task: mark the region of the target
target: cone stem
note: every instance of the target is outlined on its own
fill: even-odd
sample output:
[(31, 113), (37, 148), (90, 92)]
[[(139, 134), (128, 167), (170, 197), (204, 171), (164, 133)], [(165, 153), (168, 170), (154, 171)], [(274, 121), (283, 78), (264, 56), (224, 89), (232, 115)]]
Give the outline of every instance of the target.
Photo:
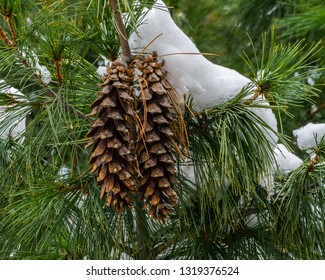
[(132, 59), (132, 57), (127, 35), (125, 27), (119, 8), (118, 1), (116, 0), (109, 0), (111, 6), (114, 14), (115, 23), (116, 23), (118, 30), (119, 38), (121, 46), (122, 52), (122, 60), (126, 62), (130, 62)]

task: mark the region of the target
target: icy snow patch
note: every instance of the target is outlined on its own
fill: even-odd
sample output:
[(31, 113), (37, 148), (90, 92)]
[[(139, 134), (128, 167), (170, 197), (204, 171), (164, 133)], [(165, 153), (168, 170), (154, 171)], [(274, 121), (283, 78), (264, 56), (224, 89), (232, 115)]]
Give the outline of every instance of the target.
[[(253, 102), (263, 107), (253, 107), (249, 109), (258, 116), (263, 121), (270, 127), (270, 129), (260, 125), (258, 125), (264, 134), (266, 138), (272, 145), (276, 145), (278, 141), (278, 137), (276, 133), (278, 132), (277, 125), (277, 121), (275, 115), (272, 110), (273, 109), (267, 108), (269, 104), (266, 100), (261, 97), (259, 97)], [(253, 96), (247, 96), (248, 99)]]
[[(166, 62), (165, 68), (169, 74), (168, 79), (179, 94), (192, 94), (196, 108), (205, 108), (225, 102), (240, 92), (243, 87), (250, 83), (250, 80), (234, 70), (221, 66), (212, 63), (204, 57), (193, 43), (174, 22), (164, 2), (159, 0), (155, 4), (151, 10), (143, 17), (142, 23), (132, 35), (129, 40), (130, 46), (134, 53), (140, 52), (148, 45), (147, 52), (156, 51)], [(162, 33), (149, 47), (149, 44), (154, 38)]]
[(39, 76), (40, 76), (43, 83), (45, 84), (49, 84), (51, 80), (51, 75), (49, 71), (46, 66), (40, 65), (37, 61), (36, 64), (36, 68), (38, 69), (37, 72)]
[[(20, 136), (25, 130), (26, 119), (24, 116), (23, 118), (17, 119), (13, 119), (11, 123), (7, 124), (6, 123), (6, 127), (3, 127), (2, 131), (0, 133), (0, 138), (5, 138), (9, 136), (9, 135), (15, 138)], [(4, 91), (6, 93), (13, 94), (17, 100), (23, 100), (23, 95), (20, 91), (13, 87), (8, 86)], [(7, 106), (0, 106), (0, 127), (1, 127), (8, 117)], [(0, 84), (5, 84), (4, 80), (0, 80)], [(22, 96), (22, 98), (17, 98), (16, 96)]]
[(27, 62), (30, 66), (34, 67), (37, 69), (35, 73), (39, 76), (44, 84), (49, 84), (51, 80), (51, 74), (49, 70), (48, 70), (46, 66), (42, 65), (39, 64), (39, 59), (35, 52), (31, 50), (30, 52), (29, 50), (29, 54), (31, 54), (31, 56), (28, 56), (27, 53), (23, 51), (22, 54), (23, 57), (26, 58)]
[(325, 135), (325, 124), (320, 124), (308, 123), (308, 124), (300, 128), (293, 131), (293, 135), (297, 138), (297, 143), (298, 147), (302, 150), (306, 150), (317, 146), (317, 145)]
[(271, 174), (265, 173), (262, 177), (259, 183), (260, 183), (261, 187), (265, 189), (267, 189), (266, 190), (268, 194), (268, 198), (275, 194), (275, 189), (274, 174), (274, 170), (270, 170), (272, 171)]
[(107, 66), (111, 66), (111, 64), (112, 62), (105, 57), (103, 56), (100, 57), (103, 59), (98, 62), (99, 67), (97, 68), (96, 73), (100, 76), (101, 76), (107, 73)]
[(105, 66), (99, 66), (96, 71), (96, 73), (100, 76), (104, 75), (104, 73), (105, 75), (107, 71)]
[(263, 177), (262, 177), (260, 181), (260, 185), (267, 190), (268, 194), (269, 197), (275, 194), (275, 185), (274, 176), (277, 172), (282, 175), (283, 175), (289, 172), (298, 168), (303, 162), (300, 158), (293, 154), (282, 144), (277, 144), (273, 151), (275, 157), (275, 161), (269, 172), (265, 173)]
[(274, 150), (276, 163), (279, 171), (281, 174), (290, 172), (291, 171), (298, 168), (302, 163), (303, 162), (300, 158), (293, 154), (282, 144), (278, 144), (276, 148)]
[(68, 167), (63, 165), (63, 167), (62, 165), (58, 171), (57, 176), (58, 174), (58, 179), (63, 180), (63, 179), (67, 179), (69, 174), (70, 170)]
[(250, 214), (250, 215), (246, 217), (246, 221), (245, 225), (251, 228), (256, 228), (259, 224), (259, 220), (257, 214)]
[(190, 163), (187, 165), (182, 165), (180, 168), (182, 172), (182, 173), (191, 183), (195, 184), (196, 182), (195, 174), (193, 165)]

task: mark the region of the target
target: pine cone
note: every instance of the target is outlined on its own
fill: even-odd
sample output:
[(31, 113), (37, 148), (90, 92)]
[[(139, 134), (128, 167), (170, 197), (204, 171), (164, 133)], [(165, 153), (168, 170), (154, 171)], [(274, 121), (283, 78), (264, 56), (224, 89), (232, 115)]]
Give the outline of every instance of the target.
[(171, 140), (174, 134), (172, 130), (172, 125), (176, 122), (171, 111), (172, 106), (168, 97), (168, 90), (166, 87), (166, 73), (162, 68), (165, 62), (157, 60), (157, 54), (153, 53), (138, 61), (137, 67), (141, 72), (139, 81), (141, 92), (138, 104), (138, 113), (144, 128), (144, 133), (138, 145), (137, 150), (140, 172), (142, 176), (140, 183), (139, 191), (140, 195), (139, 199), (145, 202), (145, 208), (149, 207), (149, 215), (153, 217), (158, 217), (158, 219), (163, 220), (168, 216), (171, 206), (175, 206), (177, 201), (176, 193), (174, 187), (176, 181), (175, 176), (176, 168), (174, 167), (175, 161), (173, 155), (173, 146)]
[(89, 162), (92, 166), (92, 172), (96, 172), (97, 178), (97, 185), (101, 187), (101, 198), (106, 196), (107, 201), (107, 205), (111, 205), (120, 213), (125, 207), (132, 205), (132, 196), (135, 192), (135, 179), (133, 175), (135, 172), (134, 141), (132, 138), (135, 130), (134, 125), (134, 118), (132, 90), (132, 75), (133, 71), (123, 64), (117, 59), (111, 67), (107, 67), (107, 74), (102, 79), (101, 89), (96, 100), (91, 104), (92, 111), (90, 115), (97, 115), (97, 119), (92, 125), (87, 135), (90, 139), (87, 146), (93, 145), (92, 153)]

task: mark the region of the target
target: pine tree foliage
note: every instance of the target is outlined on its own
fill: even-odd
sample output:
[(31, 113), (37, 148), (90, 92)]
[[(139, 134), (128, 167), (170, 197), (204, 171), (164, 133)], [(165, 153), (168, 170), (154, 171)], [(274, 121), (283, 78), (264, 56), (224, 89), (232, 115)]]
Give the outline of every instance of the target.
[[(98, 105), (95, 100), (100, 89), (97, 84), (103, 83), (96, 72), (98, 65), (104, 65), (104, 58), (112, 61), (121, 56), (118, 29), (108, 0), (29, 1), (5, 0), (0, 3), (0, 102), (1, 109), (0, 136), (0, 259), (287, 259), (325, 259), (324, 225), (325, 209), (324, 175), (325, 171), (325, 138), (308, 154), (300, 152), (305, 159), (298, 168), (286, 173), (274, 172), (274, 143), (268, 141), (268, 133), (274, 133), (288, 148), (297, 149), (291, 139), (293, 125), (306, 123), (307, 119), (324, 120), (323, 107), (323, 83), (324, 50), (320, 41), (323, 31), (324, 6), (318, 1), (314, 0), (312, 5), (299, 1), (206, 1), (198, 7), (196, 1), (166, 1), (172, 8), (174, 18), (198, 44), (201, 50), (209, 52), (224, 52), (221, 57), (212, 59), (247, 73), (253, 82), (229, 101), (197, 112), (190, 96), (184, 101), (182, 122), (186, 124), (187, 134), (176, 135), (179, 140), (189, 143), (188, 153), (164, 154), (172, 160), (178, 171), (154, 181), (154, 193), (148, 190), (150, 184), (145, 181), (139, 189), (157, 214), (165, 209), (156, 202), (153, 194), (161, 192), (159, 181), (173, 185), (178, 200), (172, 192), (169, 198), (173, 209), (164, 223), (147, 215), (143, 199), (135, 199), (132, 207), (119, 212), (107, 204), (88, 163), (92, 150), (85, 147), (93, 135), (89, 133), (97, 117), (90, 113)], [(142, 9), (153, 4), (148, 0), (132, 5), (133, 1), (121, 0), (119, 6), (125, 20), (128, 36), (135, 29), (142, 15)], [(259, 98), (266, 99), (278, 117), (280, 134), (273, 130), (254, 110), (267, 106)], [(152, 106), (163, 112), (164, 120), (170, 115), (167, 97), (156, 95)], [(169, 127), (156, 123), (152, 130), (161, 138), (157, 142), (168, 139)], [(164, 170), (171, 167), (157, 155), (150, 154)], [(15, 129), (22, 121), (26, 128), (18, 134)], [(316, 101), (317, 113), (310, 113), (310, 105)], [(140, 112), (144, 103), (139, 102), (136, 112)], [(190, 174), (188, 166), (194, 169), (194, 177)], [(270, 182), (270, 174), (274, 175), (274, 185)], [(147, 119), (156, 117), (152, 110)], [(149, 143), (147, 148), (151, 149), (155, 144)], [(256, 19), (264, 24), (252, 23)], [(270, 24), (276, 24), (275, 32)], [(138, 118), (143, 122), (144, 114)], [(266, 186), (273, 185), (272, 191)]]

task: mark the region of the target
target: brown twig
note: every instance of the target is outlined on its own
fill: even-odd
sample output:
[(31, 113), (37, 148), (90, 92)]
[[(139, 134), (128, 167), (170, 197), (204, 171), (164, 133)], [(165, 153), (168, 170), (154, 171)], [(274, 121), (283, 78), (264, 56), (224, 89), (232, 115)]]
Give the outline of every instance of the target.
[(118, 29), (119, 40), (121, 45), (122, 53), (122, 60), (127, 63), (128, 63), (132, 60), (132, 56), (130, 48), (126, 31), (122, 17), (119, 8), (118, 1), (116, 0), (109, 0), (109, 2), (112, 8), (114, 15), (115, 22)]
[(132, 62), (130, 64), (131, 66), (135, 64), (137, 60), (146, 50), (156, 39), (162, 35), (164, 34), (162, 33), (158, 35), (153, 39), (142, 49), (140, 53), (139, 53), (134, 57)]
[(15, 45), (16, 39), (16, 35), (12, 22), (12, 17), (8, 16), (3, 16), (3, 17), (7, 23), (9, 27), (11, 33), (12, 41), (12, 45)]
[[(307, 167), (305, 175), (304, 174), (303, 185), (305, 185), (306, 184), (309, 174), (313, 171), (315, 167), (320, 161), (320, 157), (317, 152), (317, 149), (315, 152), (315, 156), (311, 159), (310, 160)], [(306, 189), (303, 190), (306, 191)]]
[(5, 44), (5, 45), (9, 47), (13, 45), (11, 41), (9, 39), (7, 35), (4, 31), (1, 25), (0, 27), (0, 37)]
[(259, 96), (263, 96), (263, 94), (264, 94), (262, 89), (258, 89), (260, 90), (256, 90), (253, 96), (253, 97), (250, 98), (244, 101), (244, 105), (251, 105)]
[(308, 119), (310, 119), (310, 120), (314, 118), (316, 114), (317, 114), (323, 109), (325, 109), (325, 103), (320, 105), (315, 109), (317, 110), (315, 110), (311, 113), (310, 114)]
[(319, 163), (320, 162), (320, 158), (318, 154), (316, 154), (314, 158), (311, 159), (307, 167), (307, 173), (311, 172), (314, 169), (315, 165)]
[(63, 82), (63, 77), (60, 70), (61, 67), (60, 62), (59, 60), (54, 60), (54, 65), (56, 72), (58, 82), (58, 86), (61, 87)]

